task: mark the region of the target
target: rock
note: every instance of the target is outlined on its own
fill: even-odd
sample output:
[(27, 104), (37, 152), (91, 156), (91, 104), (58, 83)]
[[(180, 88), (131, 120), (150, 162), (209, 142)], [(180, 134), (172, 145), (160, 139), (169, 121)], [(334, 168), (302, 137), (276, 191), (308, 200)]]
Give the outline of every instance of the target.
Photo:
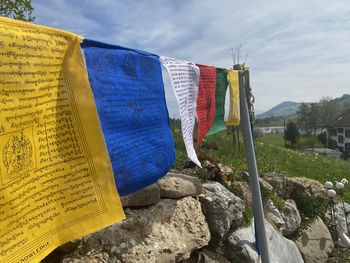
[(172, 173), (168, 173), (168, 174), (157, 182), (160, 188), (160, 194), (161, 198), (179, 198), (194, 195), (198, 195), (202, 193), (202, 185), (200, 179), (196, 177), (183, 174)]
[(244, 209), (244, 202), (240, 198), (236, 196), (219, 183), (216, 182), (212, 183), (207, 183), (203, 184), (203, 194), (199, 196), (200, 200), (202, 204), (203, 212), (207, 220), (212, 238), (209, 244), (214, 247), (217, 247), (221, 241), (225, 239), (230, 229), (233, 222), (237, 223), (241, 220)]
[(265, 206), (266, 214), (266, 218), (269, 219), (269, 222), (273, 223), (276, 227), (277, 228), (282, 232), (280, 229), (284, 226), (285, 222), (283, 218), (278, 209), (274, 206), (273, 202), (269, 199), (266, 203)]
[(204, 248), (193, 252), (190, 258), (184, 261), (179, 262), (181, 263), (230, 263), (224, 256), (217, 253)]
[(290, 178), (283, 175), (272, 173), (264, 176), (264, 180), (268, 182), (273, 186), (273, 190), (281, 197), (284, 199), (290, 199), (297, 200), (301, 198), (321, 198), (326, 199), (324, 187), (320, 182), (311, 179), (303, 178)]
[(185, 165), (184, 163), (183, 169), (193, 169), (197, 167), (197, 165), (193, 162), (190, 160), (186, 160)]
[(209, 161), (207, 160), (205, 160), (204, 162), (203, 160), (202, 167), (208, 170), (214, 169), (218, 167), (217, 166)]
[[(109, 257), (119, 263), (142, 263), (175, 262), (189, 258), (192, 251), (196, 250), (208, 244), (210, 237), (210, 233), (204, 216), (201, 211), (200, 203), (192, 197), (184, 197), (186, 198), (176, 200), (172, 199), (163, 199), (153, 206), (146, 208), (134, 210), (126, 209), (126, 220), (120, 223), (111, 226), (103, 230), (90, 235), (84, 238), (77, 250), (64, 257), (64, 262), (92, 262), (94, 255), (101, 253), (107, 253)], [(81, 257), (85, 261), (70, 261)]]
[(280, 212), (284, 222), (283, 226), (281, 228), (282, 233), (284, 236), (288, 236), (294, 233), (299, 229), (301, 222), (301, 217), (298, 209), (297, 208), (295, 201), (291, 199), (285, 200), (285, 204), (283, 208)]
[(299, 212), (294, 201), (289, 199), (284, 202), (284, 206), (280, 211), (276, 208), (271, 200), (268, 200), (265, 206), (266, 213), (266, 217), (270, 223), (272, 223), (285, 237), (292, 234), (299, 229), (301, 221), (300, 213)]
[(333, 250), (334, 244), (330, 233), (328, 229), (324, 223), (321, 218), (317, 217), (308, 226), (302, 233), (300, 237), (295, 242), (301, 253), (306, 263), (311, 263), (326, 262), (328, 258), (328, 254)]
[[(343, 247), (350, 247), (350, 205), (344, 201), (344, 205), (341, 201), (341, 203), (339, 203), (334, 206), (334, 210), (337, 217), (337, 221), (338, 225), (337, 224), (338, 240), (338, 244)], [(345, 208), (345, 212), (344, 214), (344, 210)], [(346, 218), (345, 216), (346, 213)]]
[[(258, 262), (258, 256), (255, 247), (254, 242), (255, 238), (252, 230), (252, 226), (243, 228), (237, 230), (231, 234), (226, 241), (226, 254), (231, 262), (246, 262), (253, 263)], [(270, 262), (275, 263), (285, 262), (292, 263), (302, 263), (303, 260), (299, 251), (297, 247), (294, 242), (284, 237), (277, 231), (267, 222), (265, 222), (269, 251), (270, 258)]]
[(244, 181), (234, 181), (232, 184), (238, 187), (242, 190), (243, 197), (245, 205), (245, 207), (251, 207), (252, 205), (252, 193), (251, 191), (248, 183)]
[(110, 258), (109, 254), (104, 252), (100, 253), (99, 253), (87, 256), (78, 256), (75, 258), (67, 258), (62, 261), (62, 263), (101, 263), (103, 262), (114, 263), (116, 262), (116, 258)]
[(337, 228), (336, 226), (337, 231), (337, 235), (338, 241), (337, 245), (343, 247), (350, 248), (350, 239), (349, 230), (347, 226), (347, 223), (345, 219), (346, 218), (338, 218), (337, 221)]
[[(273, 188), (273, 187), (268, 181), (264, 180), (264, 178), (263, 177), (259, 177), (260, 188), (263, 193), (263, 191), (272, 192)], [(240, 176), (242, 180), (243, 180), (248, 183), (250, 183), (249, 174), (250, 173), (243, 171), (245, 172), (241, 172)]]
[(348, 203), (344, 202), (344, 206), (343, 206), (343, 203), (339, 203), (334, 206), (334, 209), (337, 216), (345, 219), (344, 210), (344, 208), (345, 206), (345, 213), (347, 216), (348, 221), (350, 224), (350, 205)]
[(133, 193), (126, 196), (121, 197), (121, 200), (123, 207), (139, 207), (153, 205), (159, 202), (160, 200), (160, 189), (158, 185), (157, 184), (153, 184), (151, 185), (146, 187)]
[(271, 192), (273, 191), (273, 187), (270, 183), (263, 179), (264, 178), (259, 177), (259, 179), (260, 187), (262, 191)]
[(230, 167), (224, 165), (220, 163), (217, 165), (219, 169), (222, 174), (227, 176), (231, 174), (233, 171), (234, 170)]

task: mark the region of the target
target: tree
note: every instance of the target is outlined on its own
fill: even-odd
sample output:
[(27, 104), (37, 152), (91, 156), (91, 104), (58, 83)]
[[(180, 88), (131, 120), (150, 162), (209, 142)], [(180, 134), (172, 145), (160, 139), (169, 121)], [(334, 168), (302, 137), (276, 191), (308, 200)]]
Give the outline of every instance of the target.
[(332, 99), (328, 97), (325, 97), (321, 99), (318, 104), (319, 105), (318, 114), (319, 123), (321, 127), (322, 128), (326, 127), (332, 121), (336, 118), (341, 110), (340, 110), (338, 105)]
[(296, 144), (298, 136), (299, 136), (298, 128), (295, 122), (290, 120), (287, 124), (287, 126), (285, 132), (285, 139), (290, 142), (292, 146)]
[(319, 120), (319, 104), (317, 103), (309, 103), (311, 104), (302, 103), (299, 108), (297, 112), (297, 123), (299, 127), (300, 127), (303, 134), (308, 135), (314, 135), (317, 133), (317, 129), (321, 128)]
[(31, 0), (0, 0), (0, 16), (4, 16), (16, 19), (26, 21), (30, 21), (28, 22), (34, 21), (35, 17), (33, 16), (32, 15), (33, 8), (31, 2)]

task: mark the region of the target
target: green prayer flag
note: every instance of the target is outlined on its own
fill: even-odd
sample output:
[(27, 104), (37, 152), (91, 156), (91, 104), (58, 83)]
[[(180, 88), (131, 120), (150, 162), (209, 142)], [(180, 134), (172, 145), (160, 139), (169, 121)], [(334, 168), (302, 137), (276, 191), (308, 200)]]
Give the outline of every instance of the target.
[(216, 68), (216, 107), (215, 118), (211, 128), (207, 134), (208, 135), (210, 135), (226, 129), (226, 125), (224, 120), (225, 108), (225, 97), (228, 84), (227, 77), (228, 70), (221, 68)]

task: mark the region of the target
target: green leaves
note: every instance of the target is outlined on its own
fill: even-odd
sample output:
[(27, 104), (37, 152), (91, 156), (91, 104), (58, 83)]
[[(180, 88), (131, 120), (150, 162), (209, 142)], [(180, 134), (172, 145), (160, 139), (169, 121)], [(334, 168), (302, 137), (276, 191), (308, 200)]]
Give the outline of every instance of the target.
[(3, 16), (25, 21), (32, 22), (35, 18), (36, 17), (32, 16), (33, 8), (31, 2), (31, 0), (0, 0), (0, 16)]

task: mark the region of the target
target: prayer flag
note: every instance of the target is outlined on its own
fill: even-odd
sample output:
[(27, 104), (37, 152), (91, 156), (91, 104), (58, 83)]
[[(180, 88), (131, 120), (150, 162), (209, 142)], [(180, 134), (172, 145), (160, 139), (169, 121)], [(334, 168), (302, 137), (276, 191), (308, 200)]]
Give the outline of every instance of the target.
[(228, 126), (235, 126), (240, 124), (240, 107), (239, 86), (239, 72), (236, 70), (230, 69), (228, 72), (228, 79), (230, 95), (230, 104), (228, 118), (226, 124)]
[(228, 85), (227, 76), (228, 71), (226, 69), (220, 68), (216, 68), (216, 97), (215, 101), (216, 107), (215, 114), (215, 118), (211, 128), (207, 134), (208, 135), (214, 134), (218, 132), (226, 129), (225, 120), (224, 122), (225, 108), (225, 97)]
[(199, 89), (197, 101), (197, 112), (198, 126), (197, 141), (196, 146), (198, 147), (205, 136), (211, 127), (215, 117), (215, 103), (216, 81), (216, 68), (211, 66), (199, 65), (197, 64), (200, 70)]
[(150, 53), (102, 43), (90, 40), (84, 40), (82, 44), (85, 55), (89, 79), (91, 84), (108, 150), (112, 163), (118, 190), (121, 195), (126, 195), (149, 185), (155, 182), (169, 171), (175, 159), (174, 144), (169, 123), (169, 118), (165, 100), (164, 88), (159, 57)]
[(182, 133), (188, 157), (196, 164), (201, 168), (201, 164), (197, 156), (194, 148), (193, 137), (193, 131), (195, 123), (196, 105), (198, 93), (199, 73), (199, 69), (194, 63), (175, 59), (166, 57), (161, 57), (161, 60), (164, 66), (167, 70), (170, 77), (171, 83), (176, 97), (179, 105)]
[(0, 262), (38, 262), (57, 247), (67, 242), (101, 229), (123, 219), (124, 215), (114, 183), (112, 168), (108, 156), (80, 50), (80, 37), (71, 33), (0, 17), (0, 180)]

